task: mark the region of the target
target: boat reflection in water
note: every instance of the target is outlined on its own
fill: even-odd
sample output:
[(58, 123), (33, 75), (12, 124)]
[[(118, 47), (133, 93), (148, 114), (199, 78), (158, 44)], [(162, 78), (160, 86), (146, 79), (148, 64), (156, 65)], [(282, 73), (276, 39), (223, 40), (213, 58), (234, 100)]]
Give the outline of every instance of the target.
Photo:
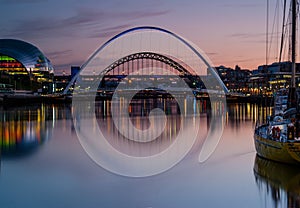
[[(256, 182), (260, 192), (261, 196), (265, 196), (265, 200), (266, 207), (288, 207), (286, 208), (295, 207), (300, 207), (300, 167), (282, 163), (280, 163), (264, 159), (256, 155), (254, 167), (254, 173)], [(274, 205), (267, 204), (271, 200)]]
[(0, 140), (1, 154), (2, 158), (9, 157), (26, 155), (33, 152), (38, 149), (38, 147), (50, 138), (53, 127), (51, 122), (46, 122), (49, 117), (48, 113), (50, 108), (42, 105), (40, 106), (36, 106), (17, 108), (1, 109), (0, 114)]

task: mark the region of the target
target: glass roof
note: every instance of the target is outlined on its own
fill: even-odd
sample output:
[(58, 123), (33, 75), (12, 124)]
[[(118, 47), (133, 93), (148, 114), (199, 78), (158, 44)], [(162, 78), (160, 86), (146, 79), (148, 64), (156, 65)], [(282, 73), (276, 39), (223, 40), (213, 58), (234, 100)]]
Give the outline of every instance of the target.
[(25, 66), (28, 71), (32, 70), (36, 70), (53, 72), (53, 68), (51, 63), (43, 53), (35, 46), (29, 43), (20, 40), (10, 39), (0, 39), (0, 53), (3, 54), (7, 55), (14, 58), (20, 62)]

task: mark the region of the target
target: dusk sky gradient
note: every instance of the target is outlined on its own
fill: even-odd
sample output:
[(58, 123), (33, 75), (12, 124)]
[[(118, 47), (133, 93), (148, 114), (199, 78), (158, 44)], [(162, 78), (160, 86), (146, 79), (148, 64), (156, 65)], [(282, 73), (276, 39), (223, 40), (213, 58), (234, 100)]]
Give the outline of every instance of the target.
[[(1, 5), (0, 10), (0, 38), (16, 38), (32, 43), (44, 52), (51, 61), (58, 73), (64, 70), (68, 73), (71, 65), (82, 65), (102, 44), (115, 35), (132, 27), (147, 25), (161, 27), (171, 31), (193, 42), (207, 54), (215, 66), (222, 65), (233, 67), (237, 64), (243, 68), (256, 69), (258, 65), (265, 64), (266, 1), (258, 0), (247, 1), (243, 0), (184, 0), (155, 0), (151, 1), (131, 0), (122, 1), (118, 0), (107, 1), (91, 0), (80, 1), (76, 0), (0, 0)], [(272, 12), (274, 9), (276, 1), (270, 0)], [(270, 57), (270, 62), (276, 61), (274, 55)], [(273, 19), (273, 13), (269, 17)], [(275, 45), (272, 50), (276, 50)]]

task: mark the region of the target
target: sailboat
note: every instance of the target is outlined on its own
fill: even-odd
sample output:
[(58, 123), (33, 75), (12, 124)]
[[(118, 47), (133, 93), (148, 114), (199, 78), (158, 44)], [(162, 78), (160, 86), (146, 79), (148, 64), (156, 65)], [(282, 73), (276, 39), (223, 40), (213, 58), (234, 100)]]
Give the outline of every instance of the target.
[[(281, 162), (295, 164), (300, 165), (300, 109), (297, 101), (300, 96), (296, 89), (295, 79), (296, 69), (296, 64), (295, 60), (296, 54), (296, 30), (297, 8), (297, 0), (292, 0), (292, 68), (291, 85), (288, 91), (288, 99), (287, 106), (280, 106), (276, 101), (283, 100), (279, 98), (286, 95), (279, 92), (277, 94), (275, 97), (275, 102), (274, 112), (272, 116), (268, 117), (267, 122), (263, 124), (256, 124), (254, 135), (255, 146), (258, 156), (268, 159)], [(278, 104), (281, 111), (276, 111), (278, 108)]]

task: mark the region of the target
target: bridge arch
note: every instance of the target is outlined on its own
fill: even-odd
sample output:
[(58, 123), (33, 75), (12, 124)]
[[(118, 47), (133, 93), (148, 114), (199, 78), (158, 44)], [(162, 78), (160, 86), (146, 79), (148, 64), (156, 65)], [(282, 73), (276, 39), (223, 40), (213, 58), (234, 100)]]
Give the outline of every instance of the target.
[(170, 66), (176, 70), (182, 75), (191, 75), (196, 73), (191, 70), (193, 69), (187, 70), (184, 66), (173, 59), (161, 54), (150, 52), (139, 52), (141, 53), (137, 53), (131, 54), (116, 61), (107, 67), (107, 68), (101, 73), (106, 74), (113, 70), (117, 67), (125, 63), (136, 60), (143, 59), (147, 59), (159, 61), (166, 64)]
[[(170, 47), (167, 52), (159, 44), (164, 42), (156, 41), (154, 36), (158, 34), (164, 36), (168, 42), (177, 41), (181, 46), (185, 47), (189, 50), (198, 58), (203, 62), (202, 67), (207, 69), (208, 73), (213, 77), (214, 81), (204, 81), (204, 85), (209, 89), (215, 90), (217, 85), (218, 90), (222, 90), (226, 93), (229, 92), (216, 71), (211, 65), (209, 60), (201, 50), (178, 35), (167, 30), (161, 28), (150, 26), (142, 26), (129, 29), (115, 36), (102, 45), (81, 67), (80, 72), (75, 76), (72, 79), (63, 92), (63, 94), (67, 94), (70, 88), (75, 82), (80, 75), (90, 74), (100, 71), (99, 75), (104, 77), (104, 71), (110, 70), (112, 66), (116, 65), (123, 62), (122, 58), (134, 58), (138, 56), (144, 56), (148, 54), (154, 59), (157, 58), (156, 53), (168, 61), (180, 70), (187, 72), (184, 67), (180, 67), (180, 64), (170, 58), (178, 55), (173, 53), (174, 49)], [(106, 58), (105, 51), (108, 50), (113, 50), (112, 48), (116, 46), (118, 41), (121, 42), (124, 47), (119, 51), (115, 51), (115, 53), (112, 57)], [(134, 45), (131, 41), (134, 39), (145, 40), (138, 46)], [(184, 63), (186, 63), (186, 57), (177, 58)], [(143, 32), (149, 32), (143, 37), (141, 36)], [(187, 64), (192, 70), (194, 66)], [(135, 36), (130, 40), (130, 35)], [(199, 76), (199, 71), (195, 70), (195, 71)]]

